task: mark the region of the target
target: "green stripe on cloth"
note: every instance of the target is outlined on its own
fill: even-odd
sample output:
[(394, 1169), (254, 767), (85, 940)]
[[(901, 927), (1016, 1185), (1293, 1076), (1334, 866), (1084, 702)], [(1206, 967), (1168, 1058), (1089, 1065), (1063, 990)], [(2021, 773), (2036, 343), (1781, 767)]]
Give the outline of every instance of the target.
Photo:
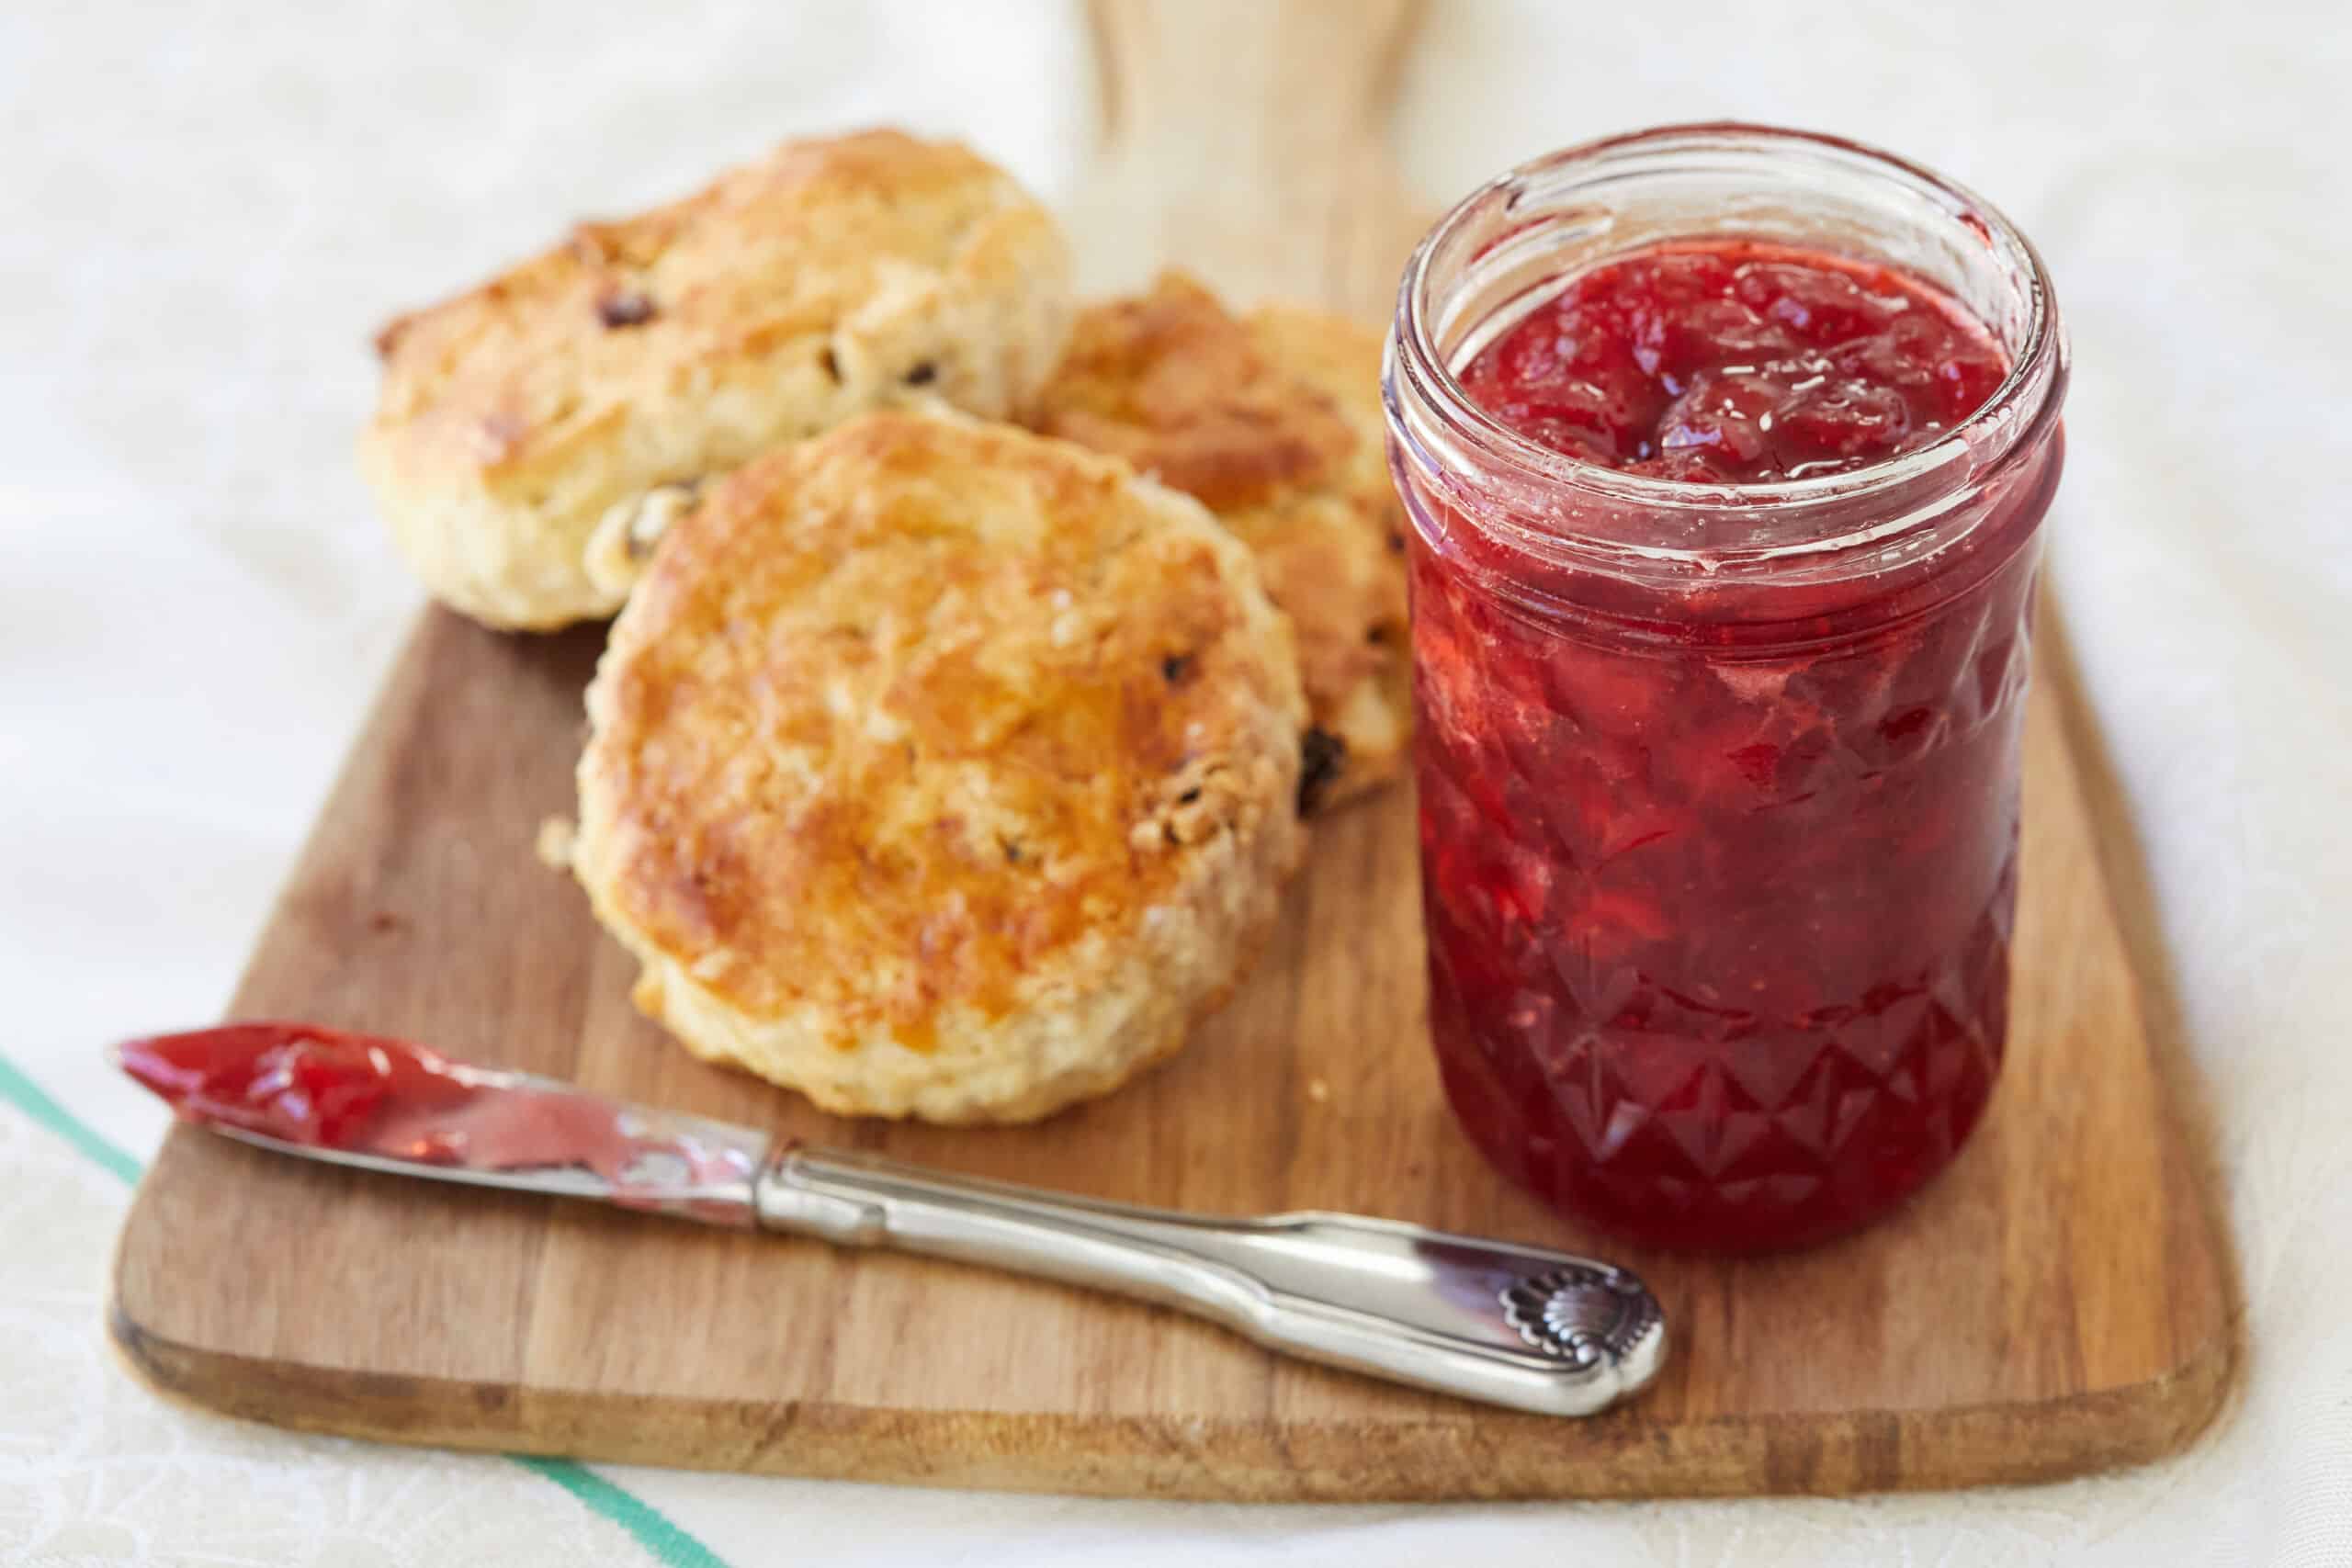
[[(726, 1568), (723, 1560), (649, 1503), (572, 1461), (537, 1456), (508, 1455), (509, 1460), (560, 1487), (595, 1514), (620, 1527), (666, 1568)], [(0, 1055), (0, 1101), (6, 1102), (128, 1185), (136, 1183), (143, 1167), (139, 1160), (72, 1113), (4, 1056)]]
[(142, 1168), (139, 1160), (72, 1114), (6, 1058), (0, 1055), (0, 1097), (127, 1184), (135, 1183)]
[(725, 1568), (721, 1559), (645, 1501), (574, 1461), (558, 1459), (514, 1455), (514, 1461), (537, 1472), (574, 1496), (593, 1511), (621, 1527), (669, 1568)]

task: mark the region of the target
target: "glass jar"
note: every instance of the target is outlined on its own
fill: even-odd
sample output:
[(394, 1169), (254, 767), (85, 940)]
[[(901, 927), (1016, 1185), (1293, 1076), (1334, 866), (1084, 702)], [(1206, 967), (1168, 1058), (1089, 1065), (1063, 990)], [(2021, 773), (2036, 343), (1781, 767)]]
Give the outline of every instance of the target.
[[(1508, 173), (1463, 201), (1426, 236), (1407, 268), (1384, 376), (1393, 469), (1409, 515), (1420, 833), (1433, 1045), (1458, 1120), (1498, 1168), (1566, 1213), (1641, 1243), (1746, 1250), (1813, 1243), (1880, 1216), (1947, 1164), (1985, 1109), (2005, 1046), (2018, 835), (2019, 750), (2041, 524), (2059, 478), (2067, 350), (2048, 276), (2028, 241), (1982, 199), (1921, 168), (1845, 141), (1764, 128), (1724, 125), (1659, 129), (1554, 153)], [(1714, 487), (1632, 474), (1535, 445), (1476, 406), (1456, 374), (1484, 347), (1593, 265), (1673, 239), (1753, 241), (1891, 266), (1976, 318), (2004, 353), (2008, 373), (1984, 406), (1917, 450), (1841, 474)]]

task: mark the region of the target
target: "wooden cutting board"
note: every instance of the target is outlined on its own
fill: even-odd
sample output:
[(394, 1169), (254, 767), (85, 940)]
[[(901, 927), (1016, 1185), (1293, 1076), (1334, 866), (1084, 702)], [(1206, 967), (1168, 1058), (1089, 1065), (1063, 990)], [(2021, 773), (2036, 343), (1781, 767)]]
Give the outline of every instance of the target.
[[(2230, 1276), (2214, 1206), (2151, 1039), (2052, 661), (2045, 658), (2030, 707), (2024, 867), (2010, 1061), (1987, 1122), (1951, 1170), (1895, 1219), (1846, 1243), (1792, 1257), (1734, 1261), (1645, 1255), (1568, 1226), (1495, 1178), (1449, 1123), (1425, 1038), (1411, 800), (1396, 792), (1329, 822), (1252, 980), (1174, 1064), (1112, 1097), (1032, 1129), (963, 1131), (836, 1122), (780, 1089), (696, 1063), (629, 1009), (630, 961), (594, 926), (579, 892), (532, 857), (540, 819), (566, 811), (598, 627), (552, 638), (503, 637), (429, 613), (392, 675), (253, 959), (232, 1010), (399, 1033), (612, 1093), (978, 1174), (1201, 1211), (1345, 1208), (1618, 1257), (1640, 1269), (1668, 1304), (1677, 1348), (1659, 1385), (1630, 1408), (1580, 1423), (1502, 1413), (1285, 1360), (1174, 1314), (956, 1267), (313, 1167), (176, 1129), (145, 1179), (120, 1241), (110, 1329), (132, 1367), (159, 1390), (240, 1416), (388, 1439), (660, 1463), (972, 1486), (1262, 1500), (1838, 1492), (2039, 1479), (2155, 1457), (2188, 1441), (2220, 1404), (2233, 1360)], [(1098, 15), (1112, 142), (1075, 217), (1096, 283), (1136, 282), (1159, 260), (1182, 261), (1238, 294), (1317, 295), (1376, 318), (1419, 220), (1396, 197), (1375, 133), (1388, 70), (1412, 25), (1405, 6), (1108, 6)]]

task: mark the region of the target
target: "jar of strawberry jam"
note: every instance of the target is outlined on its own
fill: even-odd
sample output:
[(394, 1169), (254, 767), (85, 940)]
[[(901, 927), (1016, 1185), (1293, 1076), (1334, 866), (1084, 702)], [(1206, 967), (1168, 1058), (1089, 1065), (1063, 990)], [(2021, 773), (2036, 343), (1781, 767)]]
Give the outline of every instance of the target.
[(1476, 191), (1430, 231), (1408, 266), (1385, 374), (1394, 474), (1409, 513), (1419, 818), (1434, 1049), (1460, 1122), (1499, 1168), (1568, 1214), (1638, 1242), (1732, 1250), (1803, 1245), (1882, 1215), (1948, 1163), (1984, 1111), (2004, 1050), (2018, 838), (2019, 746), (2041, 525), (2059, 478), (2067, 351), (2049, 278), (2029, 242), (1984, 201), (1924, 169), (1847, 141), (1781, 130), (1724, 124), (1657, 130), (1554, 153)]

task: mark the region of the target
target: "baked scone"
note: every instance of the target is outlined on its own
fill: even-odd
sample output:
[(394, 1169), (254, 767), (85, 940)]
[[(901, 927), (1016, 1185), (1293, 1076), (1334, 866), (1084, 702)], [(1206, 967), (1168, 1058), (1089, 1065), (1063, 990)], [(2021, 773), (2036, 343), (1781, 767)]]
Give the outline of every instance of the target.
[(459, 297), (393, 321), (377, 338), (385, 371), (379, 409), (360, 445), (361, 467), (404, 555), (436, 598), (492, 626), (546, 629), (610, 613), (621, 604), (649, 540), (695, 491), (776, 442), (808, 436), (873, 408), (933, 398), (982, 415), (1004, 416), (1035, 389), (1065, 341), (1070, 310), (1068, 248), (1048, 213), (1003, 173), (963, 146), (877, 131), (788, 143), (685, 199), (624, 220), (582, 224), (565, 243)]
[(1263, 592), (1250, 555), (1196, 502), (1079, 446), (963, 418), (884, 412), (763, 456), (707, 491), (670, 528), (614, 629), (592, 686), (571, 865), (603, 924), (643, 963), (635, 1001), (695, 1052), (801, 1090), (827, 1111), (957, 1122), (1027, 1121), (1109, 1089), (1180, 1046), (1193, 1021), (1223, 999), (1268, 931), (1304, 842), (1295, 807), (1304, 710), (1288, 625)]
[(1350, 321), (1317, 310), (1269, 305), (1238, 320), (1198, 281), (1171, 271), (1148, 294), (1082, 310), (1062, 361), (1024, 416), (1033, 428), (1123, 457), (1139, 469), (1200, 499), (1255, 553), (1271, 597), (1294, 619), (1311, 717), (1301, 807), (1309, 810), (1359, 795), (1401, 773), (1410, 733), (1410, 694), (1402, 512), (1385, 466), (1377, 336)]

